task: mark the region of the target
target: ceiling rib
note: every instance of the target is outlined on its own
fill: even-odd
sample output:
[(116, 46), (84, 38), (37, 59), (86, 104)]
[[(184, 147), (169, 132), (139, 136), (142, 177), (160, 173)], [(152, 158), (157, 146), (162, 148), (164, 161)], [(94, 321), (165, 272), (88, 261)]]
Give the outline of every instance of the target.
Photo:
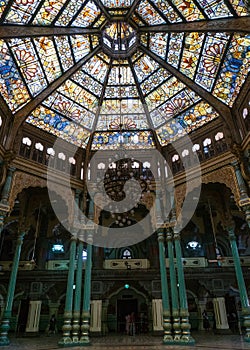
[(169, 24), (140, 27), (138, 28), (138, 32), (197, 32), (243, 32), (250, 33), (250, 17), (238, 17), (240, 18), (225, 19), (221, 19), (209, 21), (204, 21), (189, 23), (183, 23)]
[(44, 36), (67, 35), (72, 35), (93, 34), (100, 34), (100, 29), (94, 28), (79, 28), (53, 27), (49, 27), (39, 26), (41, 27), (33, 26), (8, 25), (0, 25), (0, 38), (5, 39), (3, 38), (24, 37), (31, 37)]

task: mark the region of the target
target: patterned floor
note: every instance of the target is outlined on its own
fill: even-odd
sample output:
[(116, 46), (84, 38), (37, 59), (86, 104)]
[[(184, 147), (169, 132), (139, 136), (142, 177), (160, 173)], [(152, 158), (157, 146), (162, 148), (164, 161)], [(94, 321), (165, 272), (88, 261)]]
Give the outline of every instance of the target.
[[(213, 350), (217, 349), (222, 350), (250, 350), (250, 342), (245, 342), (242, 336), (229, 334), (230, 335), (222, 335), (214, 334), (211, 332), (200, 332), (198, 333), (192, 333), (192, 335), (195, 340), (195, 345), (191, 346), (165, 345), (162, 342), (162, 337), (156, 336), (134, 335), (136, 336), (116, 335), (108, 335), (104, 337), (97, 337), (91, 338), (91, 344), (89, 348), (96, 350), (106, 350), (110, 349), (119, 350), (161, 350), (165, 349), (170, 350), (178, 350), (182, 349), (187, 350)], [(36, 336), (14, 337), (14, 335), (10, 335), (10, 340), (11, 342), (9, 346), (2, 346), (1, 349), (6, 350), (50, 350), (59, 349), (58, 344), (58, 340), (61, 339), (61, 335), (53, 335), (49, 337), (44, 334)], [(77, 350), (87, 348), (77, 346), (75, 347), (65, 347), (62, 349), (73, 349)]]

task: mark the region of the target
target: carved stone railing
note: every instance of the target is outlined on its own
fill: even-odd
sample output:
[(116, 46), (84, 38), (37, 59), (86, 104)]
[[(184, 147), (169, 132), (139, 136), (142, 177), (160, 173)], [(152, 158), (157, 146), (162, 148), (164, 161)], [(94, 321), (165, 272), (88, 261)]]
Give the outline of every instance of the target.
[[(46, 270), (68, 270), (69, 266), (69, 260), (48, 260), (46, 263)], [(76, 259), (75, 262), (75, 268), (76, 270), (77, 263)], [(85, 267), (85, 265), (83, 261), (83, 270)]]
[[(234, 266), (234, 262), (233, 257), (222, 257), (220, 261), (221, 261), (221, 266), (225, 267)], [(250, 256), (240, 256), (240, 261), (242, 266), (250, 266)]]
[(150, 263), (148, 259), (110, 259), (106, 260), (105, 260), (103, 265), (104, 269), (116, 269), (123, 270), (142, 269), (146, 269), (150, 268)]
[[(203, 267), (207, 267), (208, 265), (207, 259), (204, 257), (195, 257), (193, 258), (184, 258), (182, 259), (184, 268), (185, 267), (193, 267), (191, 268), (199, 267), (199, 268)], [(169, 265), (169, 260), (170, 259), (166, 258), (166, 266), (168, 269)], [(174, 263), (176, 264), (176, 259), (174, 259)]]
[[(35, 266), (36, 265), (32, 262), (28, 261), (20, 261), (19, 264), (18, 270), (33, 270)], [(0, 261), (0, 270), (3, 271), (11, 271), (13, 262), (11, 261)]]

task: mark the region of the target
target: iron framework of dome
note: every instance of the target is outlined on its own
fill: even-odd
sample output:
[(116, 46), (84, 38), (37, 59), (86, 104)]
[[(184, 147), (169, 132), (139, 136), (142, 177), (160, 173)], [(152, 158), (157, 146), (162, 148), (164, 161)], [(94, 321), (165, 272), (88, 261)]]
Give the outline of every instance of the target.
[(219, 117), (231, 126), (233, 119), (233, 109), (242, 90), (249, 89), (250, 49), (250, 20), (247, 4), (240, 0), (171, 0), (112, 0), (94, 1), (62, 0), (58, 1), (38, 0), (2, 0), (0, 7), (0, 88), (2, 113), (14, 119), (16, 127), (25, 121), (83, 148), (90, 142), (92, 150), (116, 148), (121, 131), (124, 144), (130, 147), (145, 148), (155, 147), (156, 142), (163, 146)]

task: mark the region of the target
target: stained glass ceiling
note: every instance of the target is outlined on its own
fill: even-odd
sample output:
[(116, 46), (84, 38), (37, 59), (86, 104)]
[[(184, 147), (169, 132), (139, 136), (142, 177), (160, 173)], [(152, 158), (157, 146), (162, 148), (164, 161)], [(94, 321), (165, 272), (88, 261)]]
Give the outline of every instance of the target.
[(144, 148), (168, 144), (188, 133), (192, 132), (214, 119), (221, 118), (230, 124), (233, 115), (232, 111), (239, 95), (249, 89), (250, 52), (250, 19), (246, 0), (140, 0), (61, 0), (57, 1), (39, 0), (3, 0), (0, 5), (0, 84), (1, 104), (18, 125), (25, 121), (85, 149), (90, 141), (93, 149), (116, 148), (120, 135), (127, 145)]

